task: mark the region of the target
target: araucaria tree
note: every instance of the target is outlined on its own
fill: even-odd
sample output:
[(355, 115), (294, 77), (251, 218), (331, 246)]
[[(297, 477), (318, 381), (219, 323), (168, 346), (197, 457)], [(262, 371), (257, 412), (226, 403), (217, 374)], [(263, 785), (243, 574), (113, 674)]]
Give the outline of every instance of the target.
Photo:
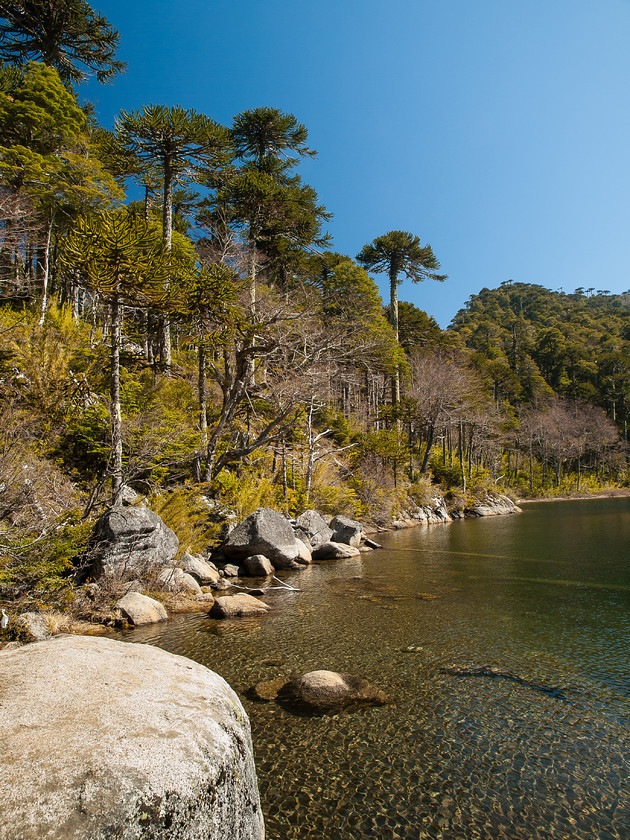
[(146, 305), (158, 302), (164, 293), (164, 264), (161, 243), (155, 232), (142, 221), (124, 210), (81, 219), (64, 243), (62, 264), (69, 273), (79, 270), (83, 282), (109, 305), (110, 321), (110, 387), (111, 449), (109, 469), (112, 485), (112, 506), (119, 503), (123, 486), (123, 449), (120, 392), (120, 358), (122, 311), (123, 305)]
[(83, 0), (5, 0), (0, 0), (0, 60), (20, 66), (32, 60), (39, 60), (56, 69), (65, 85), (73, 85), (84, 81), (94, 73), (99, 82), (105, 82), (123, 71), (127, 65), (115, 58), (120, 35), (99, 12), (95, 11)]
[[(440, 265), (434, 254), (430, 245), (421, 246), (419, 237), (405, 231), (390, 231), (365, 245), (356, 258), (367, 270), (387, 273), (390, 283), (390, 321), (398, 340), (398, 296), (397, 289), (402, 280), (402, 274), (417, 283), (427, 278), (442, 281), (447, 277), (437, 273)], [(400, 399), (400, 374), (397, 370), (392, 380), (393, 389), (392, 400), (395, 405)]]
[[(118, 137), (122, 149), (134, 155), (148, 167), (158, 163), (163, 177), (163, 239), (165, 250), (170, 251), (172, 242), (173, 198), (174, 184), (193, 178), (202, 168), (205, 172), (218, 170), (229, 162), (229, 137), (226, 129), (206, 116), (191, 109), (187, 110), (178, 106), (170, 107), (153, 105), (134, 112), (122, 111), (116, 122)], [(170, 331), (168, 320), (163, 320), (162, 325), (161, 346), (162, 360), (167, 370), (171, 364)]]

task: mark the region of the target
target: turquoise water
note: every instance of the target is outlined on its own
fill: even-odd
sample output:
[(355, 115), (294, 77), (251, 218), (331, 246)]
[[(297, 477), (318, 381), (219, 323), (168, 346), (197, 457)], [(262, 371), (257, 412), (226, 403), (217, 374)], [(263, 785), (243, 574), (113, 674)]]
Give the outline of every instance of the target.
[[(130, 641), (149, 642), (200, 661), (225, 677), (240, 695), (250, 716), (268, 837), (272, 840), (350, 840), (358, 838), (485, 838), (630, 839), (629, 729), (630, 703), (630, 499), (607, 500), (527, 504), (522, 515), (462, 521), (382, 535), (384, 550), (287, 574), (284, 578), (302, 591), (277, 593), (267, 599), (274, 611), (261, 618), (219, 623), (204, 616), (187, 616), (123, 636)], [(322, 668), (355, 673), (383, 688), (392, 699), (389, 705), (320, 717), (296, 717), (275, 705), (248, 701), (246, 690), (258, 681)], [(452, 675), (450, 667), (497, 668), (502, 677)]]

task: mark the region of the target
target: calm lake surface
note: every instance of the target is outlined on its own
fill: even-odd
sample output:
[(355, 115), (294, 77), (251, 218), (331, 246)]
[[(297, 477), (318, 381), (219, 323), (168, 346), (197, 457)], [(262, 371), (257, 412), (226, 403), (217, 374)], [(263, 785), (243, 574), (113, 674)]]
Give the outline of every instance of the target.
[[(123, 636), (130, 641), (151, 643), (200, 662), (221, 674), (240, 695), (251, 721), (268, 840), (358, 840), (364, 838), (441, 838), (448, 840), (511, 838), (629, 839), (630, 835), (630, 499), (524, 504), (522, 515), (459, 521), (382, 535), (385, 549), (350, 560), (317, 565), (284, 578), (303, 591), (268, 597), (275, 610), (266, 617), (219, 623), (201, 615), (180, 617), (165, 625), (136, 630)], [(257, 681), (316, 669), (345, 671), (361, 675), (388, 692), (391, 705), (320, 717), (295, 717), (272, 703), (253, 703), (244, 694)], [(455, 676), (442, 670), (454, 666), (498, 668), (507, 677)]]

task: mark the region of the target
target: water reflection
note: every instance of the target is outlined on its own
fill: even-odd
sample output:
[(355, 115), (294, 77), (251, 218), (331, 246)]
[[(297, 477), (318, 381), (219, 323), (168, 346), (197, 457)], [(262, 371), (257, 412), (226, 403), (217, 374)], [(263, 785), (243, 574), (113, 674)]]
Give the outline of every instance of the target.
[[(251, 720), (268, 835), (271, 840), (353, 840), (364, 837), (463, 840), (470, 838), (625, 838), (630, 836), (628, 773), (630, 575), (627, 548), (630, 531), (630, 505), (626, 499), (597, 502), (528, 506), (522, 516), (467, 522), (386, 535), (386, 550), (289, 574), (286, 579), (302, 592), (274, 592), (269, 601), (275, 609), (264, 617), (220, 624), (203, 616), (181, 617), (164, 626), (135, 631), (126, 638), (149, 642), (190, 657), (218, 671), (240, 693)], [(357, 673), (384, 689), (394, 701), (388, 706), (313, 718), (293, 717), (274, 705), (247, 701), (245, 691), (256, 682), (321, 668)], [(517, 676), (518, 680), (458, 677), (444, 671), (453, 665), (496, 668)], [(560, 696), (533, 691), (528, 683), (561, 688)]]

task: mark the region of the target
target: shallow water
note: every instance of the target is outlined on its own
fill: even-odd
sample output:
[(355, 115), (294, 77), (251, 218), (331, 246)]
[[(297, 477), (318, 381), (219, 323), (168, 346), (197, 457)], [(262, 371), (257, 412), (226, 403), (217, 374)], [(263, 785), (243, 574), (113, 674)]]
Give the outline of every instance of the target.
[[(284, 575), (301, 593), (280, 592), (267, 599), (275, 610), (261, 618), (216, 623), (205, 616), (185, 616), (123, 635), (129, 641), (148, 642), (199, 661), (224, 676), (241, 697), (251, 720), (262, 801), (269, 840), (354, 840), (358, 838), (442, 838), (446, 840), (563, 838), (627, 840), (630, 836), (629, 730), (630, 706), (630, 499), (525, 505), (522, 515), (462, 521), (382, 535), (385, 550)], [(323, 668), (360, 674), (388, 692), (391, 704), (323, 717), (297, 717), (270, 703), (251, 703), (244, 694), (257, 681)], [(455, 676), (445, 671), (452, 666), (497, 668), (503, 676)]]

